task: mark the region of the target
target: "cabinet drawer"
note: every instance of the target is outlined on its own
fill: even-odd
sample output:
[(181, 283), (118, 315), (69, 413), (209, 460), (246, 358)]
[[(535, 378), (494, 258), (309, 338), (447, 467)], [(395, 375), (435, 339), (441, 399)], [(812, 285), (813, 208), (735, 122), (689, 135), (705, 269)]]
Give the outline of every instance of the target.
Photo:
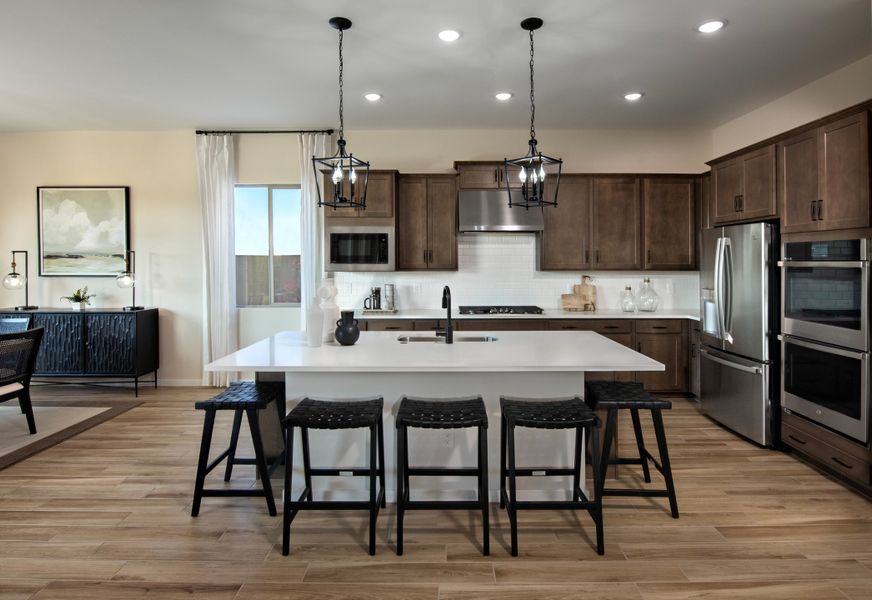
[(547, 329), (547, 322), (543, 320), (497, 319), (463, 319), (454, 322), (455, 329), (461, 331), (538, 331)]
[(569, 330), (592, 331), (604, 334), (632, 333), (632, 320), (626, 319), (561, 319), (548, 321), (548, 330)]
[(636, 333), (682, 333), (683, 329), (683, 324), (681, 320), (640, 319), (636, 321)]
[(782, 422), (792, 428), (835, 448), (840, 451), (861, 460), (872, 462), (872, 453), (863, 445), (822, 427), (800, 416), (785, 412), (782, 412)]
[(870, 485), (870, 463), (855, 456), (846, 453), (783, 421), (782, 426), (782, 439), (786, 444), (836, 472), (852, 480), (867, 486)]
[(414, 321), (409, 319), (375, 319), (367, 321), (367, 331), (414, 331)]

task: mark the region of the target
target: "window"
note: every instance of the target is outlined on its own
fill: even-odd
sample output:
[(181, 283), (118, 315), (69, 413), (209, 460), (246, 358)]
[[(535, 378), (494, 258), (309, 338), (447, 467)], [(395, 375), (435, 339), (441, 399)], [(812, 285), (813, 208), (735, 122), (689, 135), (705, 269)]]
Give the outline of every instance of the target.
[(289, 305), (300, 305), (300, 257), (301, 253), (300, 192), (299, 187), (262, 185), (240, 185), (235, 187), (235, 245), (238, 306)]

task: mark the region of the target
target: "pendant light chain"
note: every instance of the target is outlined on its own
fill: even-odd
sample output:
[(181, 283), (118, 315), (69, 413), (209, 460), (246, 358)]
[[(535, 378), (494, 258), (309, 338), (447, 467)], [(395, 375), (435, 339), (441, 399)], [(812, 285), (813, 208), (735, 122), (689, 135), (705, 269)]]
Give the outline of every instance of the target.
[(531, 111), (530, 134), (531, 139), (535, 139), (535, 107), (534, 84), (534, 32), (529, 30), (530, 44), (530, 60), (529, 64), (530, 68), (530, 91)]
[(344, 128), (343, 105), (343, 73), (344, 69), (343, 52), (343, 30), (339, 29), (339, 117), (340, 121), (339, 132), (339, 139), (344, 140)]

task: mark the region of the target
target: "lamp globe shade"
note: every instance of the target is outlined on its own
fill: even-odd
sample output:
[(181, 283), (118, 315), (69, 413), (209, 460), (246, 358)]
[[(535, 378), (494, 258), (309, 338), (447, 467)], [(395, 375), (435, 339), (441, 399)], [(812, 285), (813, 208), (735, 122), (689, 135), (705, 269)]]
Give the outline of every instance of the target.
[(24, 288), (27, 281), (27, 279), (24, 275), (13, 272), (6, 275), (3, 280), (3, 287), (10, 290), (19, 290)]
[(116, 283), (118, 287), (123, 288), (132, 288), (135, 284), (135, 275), (129, 272), (125, 272), (120, 274), (116, 278)]

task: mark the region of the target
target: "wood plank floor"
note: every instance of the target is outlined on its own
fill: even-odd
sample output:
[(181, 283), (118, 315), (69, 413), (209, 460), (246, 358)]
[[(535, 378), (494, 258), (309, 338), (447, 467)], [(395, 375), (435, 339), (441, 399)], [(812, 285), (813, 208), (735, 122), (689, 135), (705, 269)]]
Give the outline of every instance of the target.
[[(761, 599), (872, 600), (872, 504), (788, 455), (756, 448), (701, 417), (692, 401), (678, 400), (665, 417), (681, 512), (680, 520), (670, 519), (664, 499), (606, 499), (606, 555), (599, 558), (591, 548), (592, 524), (585, 513), (530, 512), (520, 515), (520, 558), (509, 557), (507, 518), (494, 506), (492, 510), (492, 557), (480, 556), (480, 520), (464, 512), (411, 512), (407, 517), (405, 556), (395, 556), (392, 506), (380, 516), (378, 553), (374, 558), (365, 553), (366, 517), (350, 513), (302, 513), (294, 523), (292, 556), (280, 556), (280, 517), (270, 518), (261, 500), (206, 498), (199, 518), (190, 518), (190, 502), (203, 413), (193, 411), (193, 402), (213, 395), (213, 389), (144, 389), (142, 406), (0, 472), (0, 599), (193, 598), (224, 599), (500, 599)], [(36, 398), (129, 398), (130, 391), (103, 388), (38, 387)], [(622, 484), (636, 487), (641, 481), (630, 469), (622, 470)], [(221, 420), (215, 446), (227, 439), (229, 419)], [(254, 482), (251, 467), (238, 467), (242, 484)], [(635, 447), (627, 438), (621, 447)]]

